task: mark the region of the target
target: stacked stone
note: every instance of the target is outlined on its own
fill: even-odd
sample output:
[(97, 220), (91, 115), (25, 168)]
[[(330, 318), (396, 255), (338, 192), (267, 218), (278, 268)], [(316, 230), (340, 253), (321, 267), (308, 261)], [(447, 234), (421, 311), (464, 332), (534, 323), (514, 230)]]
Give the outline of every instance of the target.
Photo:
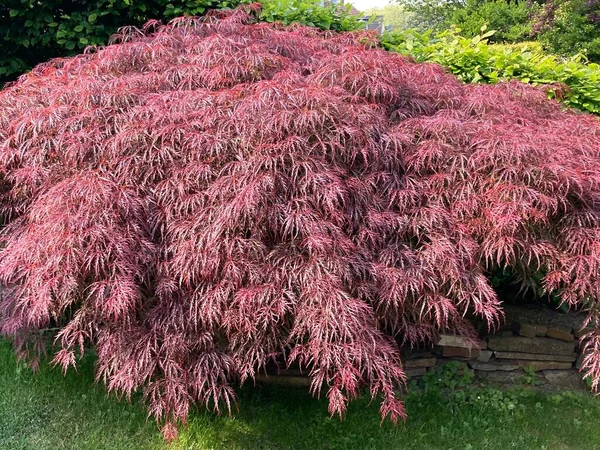
[(451, 335), (441, 334), (437, 340), (436, 344), (433, 349), (434, 352), (444, 358), (467, 360), (476, 359), (480, 354), (481, 350), (485, 350), (487, 347), (487, 343), (483, 340), (479, 342), (473, 342), (462, 337)]
[(469, 362), (469, 366), (476, 371), (485, 373), (489, 376), (493, 374), (496, 381), (515, 380), (517, 372), (524, 368), (540, 373), (541, 379), (550, 384), (561, 384), (576, 387), (581, 384), (581, 375), (577, 370), (581, 364), (582, 356), (580, 352), (580, 338), (587, 330), (574, 329), (555, 324), (534, 324), (515, 321), (512, 325), (512, 330), (504, 331), (487, 337), (487, 351), (479, 355), (478, 359)]
[(411, 352), (404, 356), (403, 370), (408, 378), (414, 377), (423, 376), (428, 369), (437, 365), (438, 363), (438, 358), (431, 352)]
[(536, 371), (547, 370), (558, 370), (571, 369), (577, 358), (575, 339), (573, 331), (560, 328), (517, 323), (513, 324), (514, 333), (505, 333), (489, 336), (487, 340), (487, 347), (486, 358), (480, 358), (476, 361), (471, 362), (470, 365), (473, 369), (482, 371), (511, 370), (517, 370), (523, 367), (529, 367)]
[(586, 330), (572, 329), (554, 325), (536, 325), (518, 322), (513, 322), (512, 328), (487, 337), (480, 344), (479, 349), (463, 339), (456, 336), (442, 335), (433, 350), (444, 358), (467, 360), (468, 365), (477, 372), (483, 373), (497, 381), (510, 381), (516, 379), (524, 368), (538, 372), (547, 383), (558, 384), (565, 382), (572, 385), (582, 382), (577, 370), (580, 366), (582, 357), (579, 351), (579, 340)]
[[(465, 361), (470, 368), (490, 381), (502, 383), (514, 382), (523, 377), (523, 368), (537, 372), (536, 384), (548, 384), (577, 387), (582, 385), (581, 375), (578, 371), (581, 365), (582, 356), (580, 352), (582, 335), (590, 330), (581, 330), (585, 315), (575, 313), (566, 314), (546, 309), (534, 310), (525, 308), (507, 307), (507, 327), (478, 341), (471, 341), (459, 336), (445, 334), (439, 335), (433, 347), (416, 349), (402, 348), (403, 368), (409, 378), (423, 376), (428, 369), (452, 360)], [(269, 377), (260, 376), (258, 380), (291, 385), (309, 385), (309, 379), (297, 367), (285, 369), (270, 367)]]

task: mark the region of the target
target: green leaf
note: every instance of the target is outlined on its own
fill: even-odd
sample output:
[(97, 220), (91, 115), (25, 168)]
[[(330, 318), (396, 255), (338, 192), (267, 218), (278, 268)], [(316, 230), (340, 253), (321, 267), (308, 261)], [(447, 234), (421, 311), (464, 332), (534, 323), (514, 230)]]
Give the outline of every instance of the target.
[(16, 17), (19, 13), (19, 11), (15, 9), (11, 9), (9, 12), (10, 17)]
[(79, 32), (83, 31), (84, 27), (81, 25), (77, 25), (79, 26), (74, 27), (74, 31), (79, 33)]
[(88, 16), (88, 22), (90, 23), (94, 23), (97, 19), (98, 15), (95, 13), (93, 13)]
[(79, 40), (79, 42), (83, 45), (87, 45), (89, 42), (87, 38), (83, 37), (82, 36)]

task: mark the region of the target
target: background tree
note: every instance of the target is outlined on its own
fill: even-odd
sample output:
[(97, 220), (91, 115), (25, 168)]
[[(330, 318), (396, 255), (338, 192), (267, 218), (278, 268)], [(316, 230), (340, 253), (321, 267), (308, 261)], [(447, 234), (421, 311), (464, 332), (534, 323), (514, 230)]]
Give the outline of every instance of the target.
[(471, 37), (478, 35), (482, 26), (486, 25), (488, 30), (496, 30), (495, 34), (489, 38), (493, 42), (504, 42), (511, 43), (534, 39), (539, 40), (547, 51), (562, 56), (572, 55), (582, 51), (586, 53), (591, 61), (600, 61), (600, 3), (596, 0), (538, 0), (534, 1), (486, 0), (398, 0), (405, 8), (413, 13), (409, 26), (417, 27), (421, 31), (431, 30), (440, 31), (454, 26), (460, 28), (464, 36)]
[(473, 37), (478, 35), (483, 26), (496, 31), (494, 35), (490, 37), (492, 41), (507, 42), (518, 42), (530, 38), (532, 19), (539, 7), (537, 2), (497, 0), (459, 0), (449, 1), (427, 0), (400, 0), (400, 4), (405, 4), (407, 9), (413, 12), (412, 24), (423, 31), (429, 29), (440, 31), (454, 26), (460, 28), (465, 36)]
[(364, 12), (368, 16), (376, 15), (377, 16), (383, 16), (385, 26), (392, 26), (396, 30), (406, 29), (411, 19), (412, 14), (407, 11), (404, 6), (396, 3), (391, 3), (382, 7), (370, 9)]
[(542, 11), (537, 14), (533, 26), (533, 35), (539, 39), (547, 49), (560, 55), (568, 55), (576, 51), (583, 51), (591, 61), (600, 61), (600, 2), (596, 0), (576, 0), (562, 1), (552, 0), (547, 2)]
[(451, 22), (451, 18), (456, 10), (464, 7), (464, 0), (398, 0), (398, 3), (404, 7), (407, 11), (412, 13), (408, 25), (421, 31), (432, 30), (441, 30), (447, 28)]
[(466, 0), (464, 6), (455, 9), (448, 22), (461, 29), (464, 35), (472, 37), (479, 35), (483, 26), (496, 32), (489, 37), (491, 42), (519, 42), (531, 39), (532, 19), (539, 9), (539, 5), (532, 1), (518, 1), (496, 0), (487, 1), (475, 0)]

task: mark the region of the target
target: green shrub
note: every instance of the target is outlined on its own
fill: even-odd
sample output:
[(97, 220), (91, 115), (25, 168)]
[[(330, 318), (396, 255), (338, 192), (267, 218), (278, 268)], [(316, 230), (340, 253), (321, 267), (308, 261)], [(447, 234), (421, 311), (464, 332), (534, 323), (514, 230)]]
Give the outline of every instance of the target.
[(549, 51), (562, 55), (571, 55), (575, 52), (581, 51), (592, 61), (600, 61), (600, 2), (596, 0), (573, 0), (561, 1), (553, 0), (548, 2), (546, 7), (538, 16), (534, 28), (537, 33), (537, 37)]
[[(435, 62), (445, 67), (462, 81), (469, 83), (496, 83), (503, 80), (515, 79), (534, 85), (554, 85), (548, 91), (548, 96), (552, 98), (560, 94), (566, 105), (588, 112), (600, 114), (600, 65), (593, 63), (587, 63), (585, 57), (580, 54), (564, 59), (543, 53), (537, 43), (523, 43), (519, 45), (509, 45), (489, 44), (488, 39), (494, 32), (490, 31), (470, 39), (460, 35), (456, 28), (436, 34), (430, 32), (420, 33), (414, 29), (386, 34), (381, 42), (386, 49), (413, 56), (416, 60)], [(557, 82), (566, 85), (569, 90), (556, 89)]]
[(352, 5), (339, 5), (329, 4), (325, 6), (321, 6), (320, 2), (312, 0), (267, 0), (260, 2), (264, 5), (261, 14), (261, 20), (269, 22), (280, 21), (287, 25), (294, 22), (316, 27), (326, 30), (334, 30), (338, 31), (353, 30), (360, 27), (357, 17), (349, 14)]
[(473, 370), (469, 369), (466, 363), (458, 361), (451, 361), (444, 364), (432, 368), (425, 373), (420, 381), (425, 390), (452, 390), (465, 388), (473, 384), (474, 374)]
[(151, 18), (168, 19), (184, 14), (200, 15), (210, 8), (219, 8), (237, 4), (239, 0), (186, 0), (172, 3), (168, 0), (145, 0), (141, 1), (119, 0), (68, 1), (60, 0), (5, 0), (0, 7), (0, 33), (3, 37), (0, 47), (0, 79), (9, 79), (27, 70), (38, 63), (54, 57), (80, 53), (87, 45), (103, 45), (119, 27), (127, 25), (141, 25)]
[(476, 0), (467, 0), (464, 7), (455, 9), (449, 20), (450, 24), (456, 26), (462, 30), (462, 34), (467, 37), (473, 37), (479, 35), (482, 25), (497, 32), (489, 39), (495, 42), (519, 42), (528, 39), (531, 33), (531, 19), (539, 7), (535, 2), (508, 2), (504, 0), (496, 0), (483, 2)]
[(499, 415), (499, 417), (521, 413), (526, 409), (525, 404), (521, 402), (523, 397), (527, 398), (530, 395), (522, 391), (504, 391), (494, 388), (488, 387), (486, 388), (472, 388), (452, 393), (449, 406), (454, 410), (458, 410), (462, 408), (467, 408), (472, 409), (481, 413), (490, 413)]
[[(181, 0), (177, 2), (172, 0), (98, 0), (86, 1), (44, 0), (5, 0), (0, 7), (0, 35), (4, 37), (0, 44), (0, 83), (12, 79), (39, 63), (54, 57), (73, 55), (79, 53), (88, 45), (104, 45), (110, 36), (123, 26), (140, 26), (150, 19), (168, 20), (183, 15), (203, 15), (208, 9), (233, 7), (247, 0)], [(263, 0), (262, 18), (268, 21), (299, 22), (325, 29), (342, 30), (355, 29), (358, 25), (356, 18), (349, 15), (347, 9), (331, 6), (321, 7), (318, 0)]]
[(564, 56), (569, 56), (582, 52), (591, 61), (596, 62), (600, 61), (600, 0), (534, 0), (513, 2), (505, 0), (398, 0), (409, 11), (413, 13), (410, 25), (422, 31), (429, 29), (439, 32), (455, 26), (461, 29), (465, 37), (475, 37), (482, 25), (498, 31), (490, 40), (496, 42), (518, 42), (534, 38), (543, 44), (548, 52)]
[(422, 31), (429, 29), (442, 31), (453, 26), (460, 28), (464, 37), (472, 37), (478, 35), (481, 27), (485, 26), (498, 31), (493, 37), (493, 41), (504, 42), (516, 42), (528, 39), (532, 29), (532, 20), (537, 14), (540, 8), (536, 2), (509, 2), (505, 0), (454, 0), (450, 1), (442, 0), (399, 0), (402, 5), (413, 14), (411, 18), (411, 24)]

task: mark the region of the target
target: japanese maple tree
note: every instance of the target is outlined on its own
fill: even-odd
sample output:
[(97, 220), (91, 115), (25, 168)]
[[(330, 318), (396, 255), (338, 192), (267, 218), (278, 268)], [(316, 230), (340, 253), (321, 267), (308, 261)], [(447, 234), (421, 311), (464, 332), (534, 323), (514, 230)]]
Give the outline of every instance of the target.
[[(12, 338), (19, 353), (33, 357), (43, 351), (48, 328), (56, 330), (53, 361), (67, 370), (90, 345), (98, 351), (97, 377), (113, 390), (127, 395), (143, 389), (151, 412), (171, 438), (195, 402), (217, 410), (231, 409), (237, 384), (253, 379), (271, 360), (300, 365), (310, 376), (313, 394), (326, 393), (331, 413), (343, 415), (348, 402), (365, 387), (381, 401), (381, 415), (395, 421), (405, 415), (399, 394), (405, 381), (398, 344), (427, 344), (440, 330), (473, 339), (477, 336), (467, 317), (478, 317), (494, 328), (502, 319), (501, 304), (484, 274), (494, 268), (510, 266), (525, 287), (532, 283), (534, 273), (544, 272), (543, 287), (571, 307), (587, 309), (592, 325), (598, 325), (600, 242), (600, 123), (596, 117), (563, 109), (540, 89), (522, 84), (464, 85), (436, 64), (418, 64), (405, 57), (378, 49), (376, 36), (363, 32), (338, 34), (301, 26), (255, 23), (251, 8), (234, 10), (122, 30), (110, 46), (42, 64), (0, 93), (0, 208), (6, 225), (1, 236), (0, 279), (4, 286), (0, 303), (0, 332)], [(597, 385), (600, 378), (600, 333), (588, 334), (584, 367)]]

